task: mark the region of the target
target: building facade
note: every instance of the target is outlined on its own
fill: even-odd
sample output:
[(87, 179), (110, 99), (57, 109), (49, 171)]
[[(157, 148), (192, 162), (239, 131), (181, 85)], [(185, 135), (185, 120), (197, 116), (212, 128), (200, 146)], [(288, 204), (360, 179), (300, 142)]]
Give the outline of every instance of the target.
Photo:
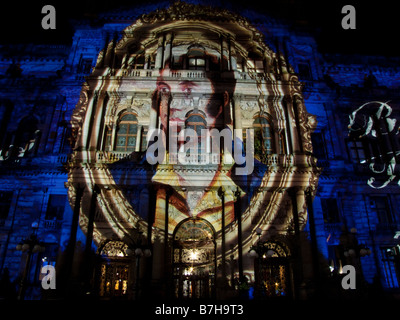
[[(304, 299), (322, 295), (335, 297), (342, 294), (368, 296), (378, 287), (395, 294), (398, 284), (399, 191), (396, 161), (398, 155), (397, 90), (399, 83), (398, 59), (360, 56), (347, 57), (319, 53), (312, 34), (296, 31), (278, 20), (251, 12), (241, 15), (224, 9), (182, 2), (107, 13), (102, 16), (102, 24), (76, 23), (72, 45), (10, 45), (2, 47), (2, 78), (0, 138), (1, 142), (1, 269), (18, 299), (31, 299), (93, 296), (100, 299), (193, 298), (228, 299), (238, 297)], [(340, 286), (345, 264), (355, 266), (358, 291), (347, 291)], [(41, 284), (43, 266), (55, 266), (57, 289), (44, 290)]]

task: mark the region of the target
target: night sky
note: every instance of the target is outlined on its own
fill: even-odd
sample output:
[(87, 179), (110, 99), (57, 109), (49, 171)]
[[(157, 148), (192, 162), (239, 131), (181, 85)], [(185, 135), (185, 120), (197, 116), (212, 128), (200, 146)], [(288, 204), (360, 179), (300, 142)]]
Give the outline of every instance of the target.
[[(244, 4), (258, 12), (263, 12), (287, 20), (292, 27), (296, 29), (307, 28), (313, 32), (318, 42), (319, 52), (342, 53), (357, 53), (371, 55), (400, 56), (400, 28), (399, 24), (400, 16), (394, 1), (383, 0), (372, 2), (368, 1), (322, 0), (286, 0), (282, 1), (262, 0), (219, 0), (222, 6), (235, 9), (239, 13), (244, 8)], [(105, 12), (123, 6), (152, 3), (157, 1), (141, 0), (106, 1), (85, 0), (53, 1), (32, 1), (24, 3), (15, 0), (9, 2), (6, 7), (1, 10), (1, 26), (2, 33), (0, 44), (13, 43), (70, 43), (72, 36), (71, 19), (88, 19), (93, 22), (99, 23), (97, 16), (98, 12)], [(56, 30), (42, 30), (41, 21), (44, 15), (40, 11), (45, 4), (52, 4), (56, 9), (56, 18), (57, 26)], [(341, 21), (344, 16), (341, 12), (341, 8), (348, 3), (356, 8), (356, 30), (344, 30), (341, 26)]]

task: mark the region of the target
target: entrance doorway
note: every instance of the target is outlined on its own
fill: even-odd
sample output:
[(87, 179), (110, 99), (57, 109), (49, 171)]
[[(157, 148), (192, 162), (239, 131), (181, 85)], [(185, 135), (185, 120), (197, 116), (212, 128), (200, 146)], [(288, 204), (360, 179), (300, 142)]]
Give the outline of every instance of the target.
[(216, 247), (214, 238), (215, 232), (211, 224), (203, 219), (197, 219), (189, 218), (180, 223), (176, 228), (174, 233), (173, 254), (174, 297), (182, 299), (190, 299), (209, 298), (214, 296), (215, 272), (216, 268), (215, 251)]
[(100, 298), (118, 298), (122, 299), (127, 298), (131, 293), (129, 289), (132, 287), (132, 280), (131, 269), (132, 261), (128, 254), (129, 250), (127, 245), (121, 241), (108, 241), (100, 250), (100, 263), (98, 273), (98, 290)]
[(257, 286), (257, 293), (260, 298), (291, 297), (291, 267), (289, 261), (289, 250), (283, 245), (276, 242), (266, 242), (259, 245), (259, 251), (260, 253), (255, 260), (255, 279)]

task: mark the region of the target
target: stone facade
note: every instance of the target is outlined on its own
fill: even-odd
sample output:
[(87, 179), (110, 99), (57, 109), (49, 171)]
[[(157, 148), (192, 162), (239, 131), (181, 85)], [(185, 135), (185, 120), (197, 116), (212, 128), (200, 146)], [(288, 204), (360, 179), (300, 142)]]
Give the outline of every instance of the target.
[[(1, 170), (0, 265), (2, 272), (8, 270), (19, 298), (34, 299), (90, 294), (97, 297), (137, 299), (152, 295), (183, 298), (210, 297), (231, 298), (253, 286), (255, 297), (281, 296), (300, 299), (318, 294), (340, 295), (340, 279), (343, 265), (355, 265), (361, 295), (367, 295), (374, 282), (391, 292), (398, 289), (398, 243), (400, 194), (396, 180), (398, 89), (400, 76), (397, 58), (323, 54), (318, 52), (315, 40), (311, 35), (294, 31), (283, 23), (248, 12), (241, 16), (226, 10), (179, 2), (164, 8), (143, 7), (129, 12), (104, 14), (105, 23), (100, 26), (77, 24), (71, 46), (2, 45), (0, 65), (2, 87), (0, 115)], [(199, 156), (181, 162), (184, 146), (168, 143), (188, 128), (222, 131), (228, 129), (233, 146), (248, 151), (252, 129), (254, 133), (254, 169), (243, 174), (233, 153), (213, 148), (216, 140), (206, 135), (200, 143)], [(166, 154), (154, 163), (150, 163), (151, 134), (157, 129), (165, 133)], [(41, 266), (55, 265), (57, 273), (57, 291), (40, 290)], [(33, 232), (44, 249), (38, 252), (21, 251), (14, 249)], [(372, 120), (373, 129), (358, 119)]]

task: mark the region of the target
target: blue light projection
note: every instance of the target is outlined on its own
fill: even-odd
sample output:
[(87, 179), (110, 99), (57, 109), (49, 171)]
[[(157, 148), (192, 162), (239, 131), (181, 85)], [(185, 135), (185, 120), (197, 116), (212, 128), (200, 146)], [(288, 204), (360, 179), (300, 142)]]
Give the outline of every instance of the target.
[[(156, 217), (149, 216), (149, 199), (156, 201), (153, 189), (112, 188), (114, 184), (120, 187), (135, 184), (143, 186), (160, 186), (155, 166), (148, 165), (144, 151), (132, 151), (129, 157), (106, 159), (107, 152), (91, 153), (92, 145), (85, 149), (87, 165), (83, 170), (85, 183), (72, 185), (65, 169), (71, 158), (85, 148), (70, 143), (80, 138), (90, 142), (90, 125), (113, 129), (98, 116), (98, 123), (85, 126), (82, 120), (94, 98), (87, 92), (104, 89), (112, 93), (107, 99), (120, 99), (124, 103), (130, 102), (130, 108), (118, 106), (118, 111), (138, 110), (128, 88), (105, 88), (101, 82), (89, 89), (84, 77), (94, 75), (100, 78), (119, 77), (106, 68), (104, 74), (92, 74), (93, 69), (103, 58), (109, 64), (118, 57), (106, 56), (107, 47), (119, 43), (124, 37), (122, 31), (132, 24), (105, 12), (101, 17), (111, 17), (110, 23), (102, 26), (77, 26), (72, 44), (64, 46), (1, 46), (0, 51), (0, 158), (0, 225), (1, 229), (0, 270), (2, 275), (9, 271), (11, 281), (17, 289), (25, 256), (13, 249), (31, 233), (31, 221), (38, 221), (37, 237), (44, 241), (48, 249), (43, 255), (35, 254), (29, 275), (34, 285), (41, 262), (61, 267), (66, 257), (73, 257), (78, 263), (70, 273), (83, 271), (85, 251), (95, 253), (107, 237), (133, 238), (130, 230), (140, 221), (154, 222)], [(353, 263), (369, 285), (377, 283), (385, 288), (395, 289), (399, 287), (398, 235), (400, 228), (399, 115), (400, 59), (393, 57), (393, 63), (380, 57), (346, 56), (339, 54), (319, 54), (313, 37), (296, 31), (283, 24), (276, 24), (262, 14), (247, 10), (242, 13), (264, 34), (263, 43), (280, 56), (267, 67), (278, 74), (274, 81), (291, 83), (280, 70), (298, 73), (306, 111), (315, 116), (312, 148), (302, 152), (309, 157), (318, 153), (317, 164), (321, 171), (320, 179), (304, 182), (317, 188), (313, 203), (313, 221), (303, 213), (304, 234), (308, 244), (314, 231), (322, 270), (329, 270), (329, 278), (341, 273), (343, 265)], [(227, 177), (244, 191), (242, 212), (262, 201), (269, 204), (261, 209), (274, 211), (272, 223), (282, 220), (279, 211), (291, 216), (293, 211), (289, 198), (282, 200), (286, 187), (291, 187), (294, 179), (288, 179), (287, 185), (276, 185), (275, 202), (258, 194), (264, 176), (277, 165), (272, 160), (290, 162), (292, 158), (281, 153), (267, 163), (256, 160), (252, 176), (235, 176), (230, 170)], [(182, 185), (172, 185), (174, 206), (183, 212), (176, 224), (189, 216), (190, 205), (183, 195)], [(82, 186), (86, 188), (81, 198), (82, 212), (94, 215), (94, 238), (88, 237), (89, 220), (74, 207), (77, 194), (71, 191)], [(170, 1), (146, 5), (128, 12), (134, 22), (139, 15), (169, 8)], [(284, 126), (296, 137), (304, 129), (295, 122), (285, 123), (285, 114), (277, 112), (278, 131), (284, 137)], [(282, 103), (277, 87), (271, 87), (261, 98), (270, 103)], [(102, 187), (96, 206), (91, 206), (91, 187), (98, 182)], [(71, 197), (63, 206), (52, 206), (50, 195), (62, 195)], [(361, 247), (371, 254), (352, 257), (344, 253)], [(26, 296), (37, 300), (42, 294), (31, 286)], [(242, 108), (248, 112), (259, 105), (244, 100)], [(102, 216), (100, 208), (111, 212), (119, 206), (118, 215)], [(284, 140), (280, 138), (275, 140), (281, 150), (288, 149)], [(249, 231), (247, 247), (257, 238), (253, 231)], [(109, 179), (97, 180), (100, 171), (110, 173)], [(102, 163), (92, 171), (88, 170), (92, 161)], [(232, 206), (227, 213), (234, 226), (234, 214)], [(372, 72), (376, 78), (374, 83), (365, 80)], [(102, 142), (113, 137), (105, 130)], [(270, 228), (263, 235), (271, 236), (276, 230)], [(248, 226), (258, 217), (249, 215)], [(160, 87), (160, 82), (151, 89), (154, 94)], [(133, 69), (140, 75), (149, 70)], [(251, 286), (250, 299), (257, 297)], [(229, 204), (233, 206), (233, 194), (229, 194)], [(242, 63), (242, 72), (251, 64)], [(223, 92), (209, 91), (206, 96)], [(118, 231), (109, 233), (110, 225)], [(132, 147), (136, 140), (125, 143)], [(189, 1), (197, 5), (205, 1)], [(141, 83), (131, 83), (141, 89)], [(292, 154), (301, 154), (299, 149)]]

